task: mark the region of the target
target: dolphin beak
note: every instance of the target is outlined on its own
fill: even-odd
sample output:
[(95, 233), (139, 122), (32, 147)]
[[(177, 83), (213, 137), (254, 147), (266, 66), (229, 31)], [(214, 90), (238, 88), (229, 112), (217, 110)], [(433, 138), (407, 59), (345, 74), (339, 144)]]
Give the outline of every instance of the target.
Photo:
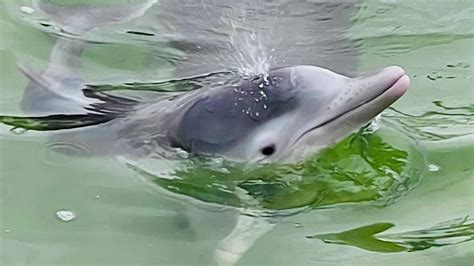
[[(381, 82), (386, 84), (386, 92), (390, 92), (390, 95), (395, 96), (398, 98), (402, 96), (407, 90), (410, 84), (410, 78), (406, 75), (404, 70), (400, 67), (396, 66), (392, 66), (384, 69), (372, 77), (375, 79), (379, 79)], [(383, 84), (382, 83), (380, 87), (384, 88)]]
[[(384, 106), (380, 106), (383, 108), (387, 107), (406, 92), (410, 84), (410, 80), (401, 67), (396, 66), (392, 66), (383, 69), (375, 74), (360, 77), (352, 79), (348, 88), (353, 91), (351, 93), (355, 98), (359, 98), (359, 103), (356, 105), (363, 105), (372, 101), (379, 101), (381, 99), (388, 103)], [(360, 93), (364, 97), (357, 97)]]
[(410, 85), (410, 80), (401, 67), (396, 66), (392, 66), (383, 69), (375, 74), (354, 78), (349, 80), (349, 91), (348, 95), (353, 99), (346, 102), (346, 109), (341, 115), (345, 115), (350, 122), (347, 122), (353, 126), (359, 125), (366, 123), (393, 103), (398, 99), (406, 92)]

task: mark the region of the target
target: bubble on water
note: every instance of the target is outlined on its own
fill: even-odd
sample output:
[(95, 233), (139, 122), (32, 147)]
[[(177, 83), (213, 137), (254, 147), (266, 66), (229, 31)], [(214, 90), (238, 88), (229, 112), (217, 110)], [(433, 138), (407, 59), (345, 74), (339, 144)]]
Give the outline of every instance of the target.
[(264, 86), (263, 82), (262, 84), (261, 82), (258, 86), (259, 88), (263, 88)]
[(428, 167), (428, 171), (432, 172), (436, 172), (440, 170), (440, 167), (434, 164), (429, 164)]
[(93, 198), (98, 199), (100, 198), (100, 195), (97, 195)]
[(189, 158), (189, 153), (184, 150), (180, 149), (177, 152), (178, 157), (183, 158), (181, 159), (185, 159)]
[(298, 228), (300, 228), (304, 226), (300, 223), (294, 223), (294, 226)]
[(11, 232), (11, 230), (9, 229), (5, 229), (4, 232), (7, 233)]
[(65, 222), (68, 222), (76, 218), (76, 214), (74, 212), (66, 210), (61, 210), (56, 212), (56, 216), (61, 220)]
[(20, 9), (20, 11), (26, 14), (30, 14), (34, 13), (34, 9), (30, 7), (26, 6), (21, 6)]
[(10, 133), (11, 132), (15, 134), (24, 134), (27, 130), (28, 129), (17, 127), (10, 129)]

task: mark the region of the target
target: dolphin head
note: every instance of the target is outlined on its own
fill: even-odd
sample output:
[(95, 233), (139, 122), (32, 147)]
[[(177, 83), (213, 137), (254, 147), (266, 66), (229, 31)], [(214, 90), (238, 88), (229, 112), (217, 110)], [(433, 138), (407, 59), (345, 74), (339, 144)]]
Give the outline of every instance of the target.
[(186, 111), (180, 116), (175, 132), (170, 136), (173, 145), (192, 153), (216, 155), (239, 161), (265, 163), (295, 161), (330, 145), (339, 140), (369, 121), (404, 94), (409, 85), (409, 78), (399, 66), (388, 67), (372, 75), (350, 78), (320, 67), (312, 66), (294, 66), (272, 70), (268, 76), (257, 76), (251, 79), (243, 80), (236, 84), (210, 90), (204, 93), (186, 107)]

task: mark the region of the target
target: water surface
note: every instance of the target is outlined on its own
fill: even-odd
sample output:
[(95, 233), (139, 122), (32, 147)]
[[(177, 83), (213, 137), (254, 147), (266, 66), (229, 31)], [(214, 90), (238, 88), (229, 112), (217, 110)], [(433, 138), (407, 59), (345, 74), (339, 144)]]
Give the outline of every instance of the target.
[[(183, 1), (180, 6), (173, 1), (161, 1), (139, 18), (125, 23), (96, 28), (84, 36), (90, 43), (82, 57), (81, 76), (98, 89), (142, 98), (226, 82), (237, 75), (248, 75), (264, 71), (270, 67), (299, 64), (321, 65), (352, 76), (390, 65), (402, 65), (412, 80), (412, 87), (405, 96), (383, 114), (376, 132), (360, 131), (323, 153), (298, 164), (247, 169), (237, 165), (190, 158), (165, 176), (179, 176), (179, 181), (161, 178), (149, 168), (162, 170), (166, 167), (153, 161), (132, 161), (132, 167), (114, 157), (69, 157), (52, 151), (45, 132), (26, 131), (3, 124), (0, 129), (0, 215), (0, 263), (5, 264), (183, 264), (212, 265), (215, 246), (233, 229), (236, 218), (234, 207), (264, 216), (277, 225), (258, 240), (240, 260), (239, 265), (275, 264), (280, 265), (374, 265), (471, 265), (473, 258), (473, 209), (474, 122), (473, 89), (474, 7), (471, 1), (419, 1), (364, 1), (332, 7), (307, 2), (265, 1), (235, 3), (222, 1)], [(50, 51), (58, 38), (74, 38), (74, 34), (37, 11), (25, 12), (22, 6), (31, 6), (30, 1), (5, 1), (0, 4), (1, 15), (0, 115), (22, 116), (20, 103), (27, 80), (16, 67), (19, 62), (40, 70), (47, 65)], [(68, 222), (58, 218), (57, 211), (72, 211), (76, 217)], [(127, 1), (105, 1), (96, 1), (96, 5), (121, 4)], [(87, 1), (55, 1), (73, 6)]]

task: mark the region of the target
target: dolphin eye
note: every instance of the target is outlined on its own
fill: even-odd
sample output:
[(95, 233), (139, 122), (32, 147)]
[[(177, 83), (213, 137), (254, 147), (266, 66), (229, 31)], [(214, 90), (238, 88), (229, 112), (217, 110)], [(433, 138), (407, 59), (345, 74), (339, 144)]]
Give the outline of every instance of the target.
[(268, 145), (270, 146), (266, 146), (261, 149), (261, 153), (266, 156), (268, 156), (272, 155), (275, 151), (275, 146), (273, 145)]

